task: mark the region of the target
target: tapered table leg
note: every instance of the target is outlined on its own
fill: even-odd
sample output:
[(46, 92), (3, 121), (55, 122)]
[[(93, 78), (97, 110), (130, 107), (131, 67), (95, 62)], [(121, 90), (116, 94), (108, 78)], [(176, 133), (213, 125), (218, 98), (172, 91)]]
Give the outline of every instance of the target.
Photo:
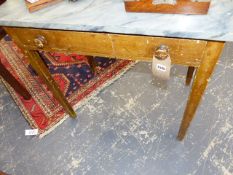
[[(31, 96), (27, 90), (18, 82), (4, 66), (1, 62), (1, 59), (0, 62), (0, 77), (1, 75), (3, 79), (9, 83), (7, 84), (10, 84), (13, 89), (22, 96), (23, 96), (24, 99), (28, 100), (32, 97)], [(5, 31), (0, 27), (0, 40), (6, 35)]]
[(197, 70), (195, 79), (194, 80), (192, 88), (187, 104), (182, 121), (177, 138), (181, 141), (183, 139), (192, 120), (195, 114), (197, 108), (200, 102), (202, 96), (205, 90), (208, 83), (208, 81), (210, 77), (219, 58), (224, 46), (224, 42), (210, 42), (212, 41), (208, 42), (202, 62), (200, 66)]
[(2, 28), (1, 26), (0, 28), (0, 41), (6, 34), (6, 33)]
[(13, 89), (25, 99), (28, 100), (32, 97), (31, 96), (27, 90), (14, 78), (11, 74), (4, 66), (0, 61), (0, 77), (1, 75), (3, 79), (9, 83), (7, 84), (10, 84)]
[(52, 92), (54, 96), (63, 107), (66, 111), (71, 117), (76, 117), (76, 114), (71, 106), (59, 88), (57, 84), (52, 77), (46, 66), (42, 60), (41, 59), (37, 51), (34, 51), (24, 50), (24, 52), (33, 68), (37, 73), (43, 80)]
[(4, 28), (5, 30), (12, 38), (22, 50), (26, 56), (34, 70), (35, 70), (40, 77), (46, 84), (53, 94), (53, 95), (59, 103), (71, 117), (75, 118), (76, 116), (76, 114), (72, 107), (66, 99), (65, 97), (59, 88), (56, 82), (55, 82), (46, 66), (40, 57), (37, 51), (27, 49), (24, 46), (15, 34), (14, 31), (13, 31), (8, 28)]
[(96, 63), (93, 56), (87, 56), (88, 62), (91, 69), (92, 73), (96, 73), (95, 72)]
[(186, 86), (189, 86), (193, 77), (193, 74), (195, 70), (195, 67), (190, 66), (189, 65), (187, 74), (186, 79)]

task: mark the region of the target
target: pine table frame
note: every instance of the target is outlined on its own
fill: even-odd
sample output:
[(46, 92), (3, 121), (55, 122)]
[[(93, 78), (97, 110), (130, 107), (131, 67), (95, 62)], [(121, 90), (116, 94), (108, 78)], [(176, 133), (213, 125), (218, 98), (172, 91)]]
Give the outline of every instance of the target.
[(77, 31), (51, 30), (26, 28), (4, 27), (5, 30), (22, 49), (26, 55), (30, 63), (37, 73), (44, 81), (52, 92), (54, 96), (72, 118), (73, 117), (77, 116), (72, 108), (53, 79), (47, 68), (37, 53), (38, 50), (51, 51), (74, 52), (85, 55), (94, 56), (100, 56), (113, 58), (128, 59), (146, 61), (151, 61), (153, 54), (155, 48), (162, 44), (168, 45), (173, 64), (177, 64), (187, 66), (189, 67), (188, 77), (185, 83), (189, 84), (193, 73), (195, 67), (196, 69), (195, 77), (192, 84), (192, 89), (189, 96), (184, 114), (177, 138), (182, 141), (194, 116), (197, 108), (201, 100), (203, 94), (207, 86), (209, 79), (220, 56), (224, 46), (225, 42), (175, 38), (169, 38), (150, 36), (129, 35), (106, 33), (81, 32)]

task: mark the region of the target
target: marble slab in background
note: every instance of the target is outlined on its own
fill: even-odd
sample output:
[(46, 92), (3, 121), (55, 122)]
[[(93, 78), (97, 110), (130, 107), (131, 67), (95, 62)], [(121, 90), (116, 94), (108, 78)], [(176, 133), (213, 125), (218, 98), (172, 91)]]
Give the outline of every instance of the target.
[(225, 41), (233, 41), (233, 0), (212, 0), (210, 10), (208, 15), (170, 15), (138, 13), (127, 13), (125, 12), (123, 0), (80, 0), (77, 2), (73, 3), (66, 0), (63, 2), (54, 6), (47, 8), (31, 14), (27, 10), (24, 3), (24, 0), (9, 0), (0, 7), (0, 26), (32, 27), (37, 28), (59, 29), (84, 31), (107, 32), (116, 33), (161, 36), (203, 39)]

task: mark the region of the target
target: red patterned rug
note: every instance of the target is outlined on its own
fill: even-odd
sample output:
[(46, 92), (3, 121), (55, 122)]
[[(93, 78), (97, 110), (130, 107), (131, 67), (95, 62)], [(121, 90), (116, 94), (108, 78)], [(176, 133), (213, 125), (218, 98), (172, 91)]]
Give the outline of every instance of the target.
[[(75, 110), (82, 105), (94, 95), (108, 85), (118, 78), (128, 69), (136, 63), (132, 61), (109, 59), (98, 57), (95, 58), (97, 65), (95, 73), (92, 73), (86, 57), (75, 54), (49, 53), (40, 52), (41, 57), (46, 64), (53, 77), (68, 100)], [(38, 128), (41, 137), (48, 133), (65, 120), (68, 116), (54, 98), (46, 86), (37, 75), (25, 59), (24, 56), (18, 47), (7, 37), (0, 41), (0, 57), (1, 61), (10, 72), (14, 75), (16, 79), (24, 85), (32, 96), (31, 100), (25, 100), (12, 89), (7, 83), (3, 81), (15, 101), (32, 128)]]

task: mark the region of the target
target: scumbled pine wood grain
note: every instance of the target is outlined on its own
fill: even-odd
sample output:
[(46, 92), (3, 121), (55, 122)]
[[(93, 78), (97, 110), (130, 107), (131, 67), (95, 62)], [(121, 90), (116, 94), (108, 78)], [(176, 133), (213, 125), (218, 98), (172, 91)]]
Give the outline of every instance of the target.
[[(195, 66), (200, 66), (197, 70), (198, 74), (203, 68), (203, 72), (200, 76), (196, 76), (192, 90), (185, 111), (180, 128), (178, 137), (179, 141), (183, 139), (192, 120), (207, 85), (208, 80), (222, 51), (225, 42), (217, 42), (171, 38), (166, 38), (143, 36), (122, 35), (107, 33), (100, 33), (68, 31), (20, 28), (5, 27), (4, 28), (13, 39), (21, 46), (28, 58), (31, 64), (48, 86), (68, 114), (75, 117), (75, 113), (70, 106), (56, 84), (54, 84), (43, 63), (36, 54), (35, 50), (52, 51), (77, 52), (76, 53), (93, 56), (100, 56), (121, 59), (128, 59), (144, 61), (148, 59), (151, 60), (155, 49), (156, 48), (162, 45), (166, 45), (169, 49), (169, 53), (171, 56), (171, 60), (173, 64), (178, 64), (191, 66), (193, 67), (195, 62), (200, 61)], [(214, 52), (216, 48), (219, 52)], [(48, 76), (44, 76), (46, 71)], [(33, 55), (37, 56), (35, 60)], [(196, 91), (200, 91), (200, 93), (196, 93)], [(212, 56), (206, 56), (206, 54)]]
[(51, 51), (76, 52), (85, 55), (99, 56), (116, 58), (137, 60), (146, 61), (151, 61), (152, 59), (155, 48), (163, 44), (167, 45), (169, 48), (172, 61), (173, 64), (187, 65), (196, 67), (199, 66), (207, 43), (206, 41), (198, 40), (181, 39), (144, 36), (120, 35), (116, 34), (100, 33), (85, 32), (65, 31), (47, 30), (39, 29), (17, 28), (5, 27), (6, 31), (15, 35), (20, 41), (26, 49), (33, 50), (38, 49), (34, 42), (34, 39), (39, 36), (44, 36), (47, 44), (44, 45), (43, 50)]
[(182, 140), (184, 138), (186, 131), (194, 117), (197, 108), (201, 100), (205, 90), (207, 86), (214, 69), (222, 53), (223, 48), (225, 43), (223, 42), (208, 42), (200, 67), (197, 68), (197, 70), (195, 78), (193, 82), (192, 90), (191, 91), (184, 114), (178, 136), (178, 139)]

